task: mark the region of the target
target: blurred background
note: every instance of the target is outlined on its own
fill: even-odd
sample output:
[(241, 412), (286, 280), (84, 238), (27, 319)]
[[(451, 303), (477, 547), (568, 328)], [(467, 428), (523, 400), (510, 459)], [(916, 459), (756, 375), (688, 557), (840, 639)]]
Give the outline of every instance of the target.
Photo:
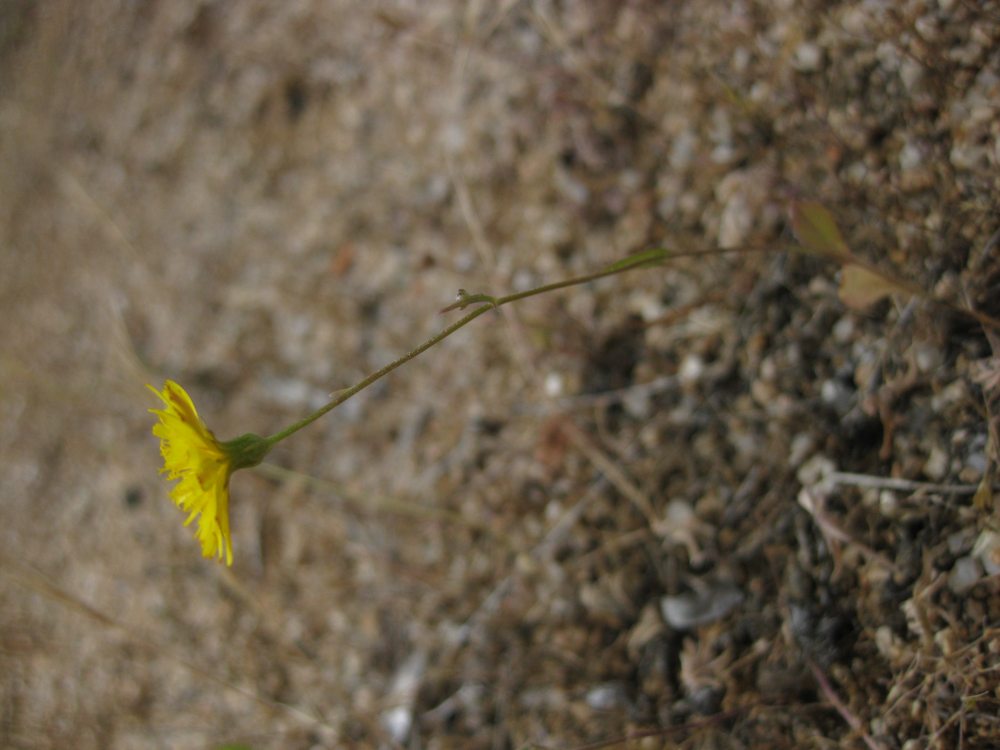
[[(839, 302), (837, 265), (795, 252), (788, 212), (795, 200), (816, 200), (834, 215), (853, 251), (956, 306), (998, 315), (997, 208), (1000, 191), (1000, 4), (959, 0), (804, 2), (606, 0), (185, 2), (4, 0), (0, 4), (0, 540), (0, 746), (12, 748), (571, 748), (643, 734), (645, 748), (985, 748), (1000, 745), (1000, 523), (992, 493), (997, 432), (997, 333), (950, 308), (899, 296), (857, 312)], [(218, 436), (276, 432), (450, 323), (456, 290), (504, 294), (580, 274), (653, 246), (701, 255), (521, 302), (485, 316), (289, 440), (232, 484), (233, 568), (206, 561), (162, 479), (147, 383), (181, 382)]]

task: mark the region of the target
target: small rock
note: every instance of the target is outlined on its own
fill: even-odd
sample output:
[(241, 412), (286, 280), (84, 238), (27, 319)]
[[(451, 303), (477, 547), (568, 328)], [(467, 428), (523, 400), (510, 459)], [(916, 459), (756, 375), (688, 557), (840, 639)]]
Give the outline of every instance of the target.
[(381, 723), (386, 732), (392, 737), (395, 742), (400, 743), (406, 740), (412, 726), (413, 716), (412, 711), (407, 707), (401, 706), (389, 709), (383, 712), (381, 716)]
[(973, 548), (972, 555), (979, 560), (989, 575), (996, 575), (1000, 574), (1000, 533), (989, 530), (984, 530), (978, 538)]
[(913, 349), (915, 362), (919, 371), (925, 373), (930, 373), (936, 370), (942, 366), (944, 362), (944, 358), (941, 349), (935, 346), (927, 345), (915, 345)]
[(834, 339), (839, 343), (847, 343), (853, 338), (855, 331), (854, 319), (850, 316), (844, 316), (835, 323), (832, 330)]
[(586, 701), (589, 707), (595, 710), (602, 711), (612, 710), (627, 705), (627, 696), (624, 688), (620, 683), (614, 682), (599, 685), (589, 690), (586, 695)]
[(590, 190), (582, 181), (565, 169), (555, 169), (554, 178), (554, 185), (558, 194), (572, 204), (582, 206), (586, 204), (590, 197)]
[(901, 61), (900, 53), (897, 47), (892, 42), (884, 41), (877, 46), (876, 55), (882, 68), (888, 72), (895, 72), (899, 69)]
[(562, 396), (564, 392), (564, 378), (558, 373), (551, 372), (545, 377), (544, 384), (545, 395), (552, 398)]
[(916, 19), (914, 23), (914, 27), (919, 35), (924, 39), (931, 42), (936, 40), (939, 34), (938, 24), (935, 18), (931, 15), (925, 15)]
[(943, 479), (947, 472), (949, 464), (949, 456), (940, 447), (934, 446), (931, 450), (930, 454), (924, 464), (923, 470), (924, 474), (935, 481), (939, 481)]
[(743, 244), (753, 225), (753, 216), (747, 201), (743, 195), (735, 194), (725, 204), (720, 221), (719, 234), (719, 246), (724, 249), (731, 249), (736, 248)]
[(830, 474), (836, 471), (836, 466), (833, 461), (821, 454), (816, 454), (804, 463), (799, 469), (796, 476), (799, 482), (806, 487), (814, 486), (823, 480)]
[(798, 433), (792, 440), (789, 452), (788, 465), (794, 468), (799, 466), (809, 455), (815, 449), (815, 440), (809, 433)]
[(894, 518), (899, 515), (900, 507), (896, 493), (890, 490), (882, 490), (879, 495), (879, 510), (886, 518)]
[(899, 166), (904, 172), (911, 169), (915, 169), (924, 163), (924, 155), (920, 147), (908, 140), (899, 151)]
[(835, 379), (828, 379), (822, 383), (820, 391), (821, 400), (835, 411), (840, 414), (847, 412), (851, 408), (853, 397), (853, 391), (840, 381)]
[(972, 547), (974, 543), (974, 530), (970, 528), (950, 534), (947, 539), (949, 553), (953, 555), (958, 555), (968, 552)]
[(666, 596), (661, 599), (661, 611), (664, 618), (670, 626), (678, 630), (684, 630), (710, 623), (722, 618), (743, 601), (743, 593), (734, 587), (718, 586), (699, 593)]
[(823, 51), (818, 45), (812, 42), (804, 42), (797, 47), (794, 54), (793, 67), (800, 72), (815, 72), (819, 70), (821, 66), (823, 57)]
[(694, 383), (701, 379), (705, 369), (705, 364), (701, 357), (695, 353), (689, 353), (684, 358), (678, 370), (678, 378), (682, 384), (689, 384)]
[(894, 634), (889, 626), (883, 625), (876, 630), (875, 637), (875, 644), (880, 654), (885, 658), (890, 660), (897, 658), (901, 650), (899, 640)]
[(987, 168), (990, 155), (985, 147), (970, 143), (958, 143), (954, 145), (949, 154), (949, 159), (953, 167), (959, 170), (972, 170), (980, 167)]
[(870, 15), (863, 6), (855, 5), (847, 8), (841, 17), (841, 24), (844, 30), (851, 35), (860, 36), (868, 32), (870, 23)]
[(966, 460), (966, 465), (962, 472), (967, 472), (968, 478), (963, 477), (962, 481), (972, 482), (977, 481), (982, 477), (986, 470), (987, 466), (987, 460), (985, 452), (981, 451), (977, 451), (969, 454)]
[(982, 577), (983, 569), (978, 560), (971, 556), (965, 556), (956, 561), (948, 577), (948, 587), (956, 594), (961, 595), (973, 587)]
[(911, 58), (907, 58), (901, 63), (899, 74), (902, 81), (908, 93), (912, 94), (916, 92), (918, 88), (924, 79), (924, 70), (922, 65)]
[(641, 389), (631, 389), (626, 391), (622, 400), (622, 404), (627, 414), (631, 417), (639, 421), (644, 421), (650, 418), (652, 411), (652, 399), (649, 392)]
[(681, 171), (691, 166), (694, 162), (698, 143), (697, 137), (692, 130), (683, 130), (674, 140), (671, 148), (669, 160), (670, 166), (675, 170)]

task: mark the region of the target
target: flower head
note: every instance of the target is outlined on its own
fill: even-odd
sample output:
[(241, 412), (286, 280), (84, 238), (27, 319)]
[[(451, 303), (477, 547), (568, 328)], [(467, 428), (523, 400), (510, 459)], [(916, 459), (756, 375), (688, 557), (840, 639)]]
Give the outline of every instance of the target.
[(188, 514), (185, 527), (198, 517), (197, 537), (205, 557), (225, 558), (226, 564), (231, 566), (233, 557), (229, 523), (229, 481), (232, 471), (259, 463), (270, 448), (270, 443), (255, 435), (245, 435), (230, 442), (220, 442), (199, 417), (191, 398), (178, 383), (167, 380), (161, 392), (147, 385), (165, 404), (165, 408), (148, 410), (159, 416), (159, 422), (153, 426), (152, 433), (160, 439), (164, 465), (161, 471), (167, 478), (180, 480), (170, 493), (175, 503)]

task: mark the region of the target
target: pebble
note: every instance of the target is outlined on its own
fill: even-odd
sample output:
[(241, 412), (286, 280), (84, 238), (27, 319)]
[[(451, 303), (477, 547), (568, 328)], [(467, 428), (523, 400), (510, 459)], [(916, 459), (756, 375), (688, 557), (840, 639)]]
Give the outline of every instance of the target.
[(397, 706), (383, 712), (381, 716), (381, 723), (386, 732), (398, 743), (403, 742), (409, 734), (413, 721), (413, 713), (408, 707), (402, 706)]
[(869, 25), (869, 15), (864, 6), (853, 6), (846, 9), (843, 13), (840, 20), (841, 25), (846, 32), (853, 36), (858, 36), (867, 33)]
[(973, 535), (969, 533), (972, 529), (965, 529), (953, 533), (948, 536), (947, 541), (949, 553), (953, 555), (958, 555), (969, 551), (972, 547), (974, 542)]
[(561, 168), (557, 168), (554, 173), (553, 182), (557, 192), (570, 203), (578, 206), (582, 206), (586, 204), (590, 197), (590, 190), (582, 181), (565, 169)]
[(1000, 533), (987, 529), (982, 532), (974, 545), (972, 555), (980, 561), (988, 574), (992, 576), (1000, 574)]
[(934, 346), (927, 344), (918, 344), (913, 347), (914, 360), (919, 371), (923, 373), (931, 373), (941, 367), (944, 363), (944, 356), (940, 347)]
[(890, 42), (884, 41), (878, 45), (876, 55), (882, 68), (888, 72), (895, 72), (899, 69), (901, 62), (900, 54), (896, 46)]
[(836, 471), (836, 464), (823, 454), (816, 454), (806, 461), (799, 469), (796, 475), (799, 482), (806, 487), (813, 487), (830, 474)]
[(853, 339), (855, 331), (855, 324), (852, 316), (844, 316), (837, 321), (833, 326), (832, 333), (835, 341), (839, 343), (848, 343)]
[(546, 375), (544, 382), (544, 389), (546, 396), (553, 398), (562, 396), (564, 392), (564, 378), (559, 373), (551, 372)]
[(851, 407), (853, 400), (853, 391), (840, 381), (835, 379), (828, 379), (822, 383), (820, 391), (821, 400), (839, 414), (846, 413)]
[(628, 703), (626, 691), (621, 683), (613, 682), (602, 684), (590, 689), (586, 695), (586, 701), (589, 707), (595, 710), (606, 711), (625, 706)]
[(879, 494), (879, 508), (882, 515), (888, 518), (894, 518), (899, 515), (900, 507), (899, 501), (896, 493), (890, 490), (882, 490)]
[(977, 559), (971, 556), (965, 556), (956, 561), (948, 577), (947, 585), (954, 593), (959, 595), (963, 594), (973, 587), (983, 576), (983, 568)]
[(978, 451), (969, 454), (966, 460), (966, 466), (964, 470), (972, 478), (968, 481), (973, 481), (978, 479), (985, 473), (987, 466), (987, 459), (984, 451)]
[(661, 611), (667, 623), (676, 630), (684, 630), (710, 623), (722, 618), (743, 601), (743, 593), (737, 589), (727, 586), (716, 586), (701, 593), (666, 596), (661, 599)]
[(925, 15), (916, 19), (914, 23), (914, 27), (919, 35), (924, 39), (930, 42), (934, 41), (938, 38), (939, 30), (936, 19), (930, 15)]
[(899, 639), (894, 634), (889, 626), (883, 625), (876, 630), (875, 637), (875, 643), (879, 652), (884, 658), (891, 659), (897, 658), (901, 650)]
[(735, 194), (729, 198), (724, 207), (720, 221), (718, 244), (723, 249), (733, 249), (743, 245), (753, 226), (753, 215), (745, 197), (741, 194)]
[(684, 358), (678, 370), (678, 377), (681, 383), (685, 385), (696, 383), (703, 375), (705, 368), (705, 364), (701, 356), (695, 353), (688, 353)]
[(930, 454), (924, 464), (923, 469), (924, 474), (935, 481), (941, 481), (945, 476), (947, 472), (949, 464), (949, 456), (939, 446), (935, 445), (931, 450)]
[(959, 170), (970, 171), (979, 168), (984, 168), (988, 167), (989, 155), (987, 149), (983, 146), (972, 143), (956, 143), (952, 148), (949, 154), (949, 160), (954, 167)]
[(800, 72), (815, 72), (819, 70), (822, 64), (823, 56), (823, 51), (816, 43), (810, 42), (804, 42), (797, 47), (794, 54), (793, 67)]
[(648, 391), (640, 389), (629, 389), (624, 395), (622, 402), (623, 407), (628, 415), (636, 420), (641, 421), (649, 419), (652, 413), (652, 400), (651, 395)]
[(788, 465), (794, 468), (798, 467), (809, 455), (815, 449), (815, 439), (808, 433), (803, 432), (796, 435), (792, 440), (789, 452)]
[(698, 138), (692, 130), (683, 130), (674, 140), (671, 148), (669, 160), (670, 166), (675, 170), (681, 171), (686, 169), (692, 165), (694, 161), (698, 144)]
[(907, 57), (901, 64), (899, 74), (904, 86), (909, 94), (913, 94), (918, 92), (924, 79), (924, 69), (921, 64)]
[(900, 150), (898, 159), (900, 166), (904, 171), (913, 169), (919, 166), (923, 163), (923, 151), (917, 144), (912, 141), (907, 141)]

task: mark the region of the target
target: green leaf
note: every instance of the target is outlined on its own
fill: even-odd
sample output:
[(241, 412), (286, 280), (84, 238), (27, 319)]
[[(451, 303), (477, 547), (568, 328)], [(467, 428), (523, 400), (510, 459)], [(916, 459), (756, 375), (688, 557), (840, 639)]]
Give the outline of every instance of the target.
[(796, 237), (807, 252), (843, 261), (849, 260), (852, 256), (850, 249), (844, 240), (832, 215), (823, 205), (816, 201), (794, 202), (791, 208), (792, 229)]
[(659, 264), (667, 259), (669, 252), (663, 248), (653, 248), (629, 256), (621, 260), (615, 262), (606, 267), (605, 272), (609, 273), (614, 272), (622, 271), (642, 266)]

